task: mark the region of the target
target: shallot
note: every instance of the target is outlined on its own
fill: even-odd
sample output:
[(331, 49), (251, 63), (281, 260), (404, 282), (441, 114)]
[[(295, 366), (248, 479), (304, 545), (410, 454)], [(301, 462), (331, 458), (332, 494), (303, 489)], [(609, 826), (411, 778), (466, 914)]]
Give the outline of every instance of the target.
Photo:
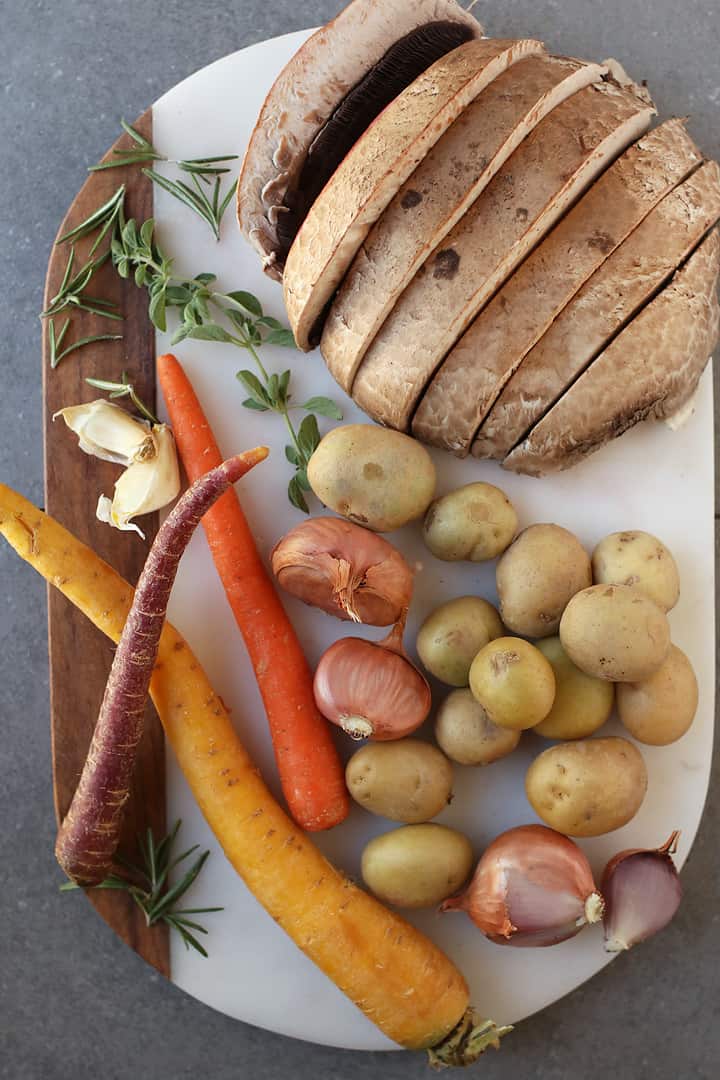
[(588, 861), (581, 849), (569, 838), (541, 825), (527, 825), (508, 830), (496, 839), (485, 851), (469, 884), (463, 893), (444, 902), (441, 911), (464, 910), (488, 938), (497, 943), (518, 946), (549, 946), (571, 938), (587, 924), (596, 922), (602, 917), (604, 902), (596, 888)]
[(628, 949), (663, 929), (672, 919), (677, 911), (682, 898), (682, 885), (672, 857), (676, 850), (679, 832), (675, 831), (659, 849), (651, 850), (633, 849), (620, 852), (609, 861), (603, 874), (602, 888), (606, 903), (604, 922), (606, 945), (607, 952), (616, 952)]
[(405, 620), (404, 615), (385, 640), (376, 644), (353, 636), (336, 641), (323, 655), (316, 670), (314, 682), (315, 699), (320, 712), (355, 739), (370, 738), (381, 741), (401, 738), (415, 731), (427, 718), (431, 705), (431, 692), (426, 680), (407, 657), (401, 642)]
[(305, 603), (319, 608), (341, 619), (381, 626), (397, 623), (410, 603), (413, 573), (404, 558), (387, 540), (352, 523), (335, 518), (320, 517), (308, 520), (295, 527), (279, 541), (272, 553), (272, 569), (281, 587)]

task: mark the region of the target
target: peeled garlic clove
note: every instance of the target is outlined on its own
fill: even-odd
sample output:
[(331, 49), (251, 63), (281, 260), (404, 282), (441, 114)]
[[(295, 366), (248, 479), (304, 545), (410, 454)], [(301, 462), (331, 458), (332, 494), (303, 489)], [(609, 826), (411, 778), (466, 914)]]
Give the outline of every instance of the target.
[(135, 531), (144, 535), (131, 519), (160, 509), (176, 498), (180, 489), (180, 481), (176, 450), (172, 433), (168, 425), (157, 425), (151, 429), (157, 449), (156, 456), (148, 461), (136, 461), (127, 468), (116, 483), (112, 501), (102, 494), (99, 499), (96, 514), (97, 518), (123, 531)]
[(654, 850), (629, 850), (618, 853), (606, 866), (601, 886), (606, 905), (604, 924), (605, 928), (606, 952), (616, 952), (626, 950), (652, 936), (667, 926), (678, 910), (682, 896), (682, 885), (672, 857), (680, 834), (676, 830), (661, 848)]
[(89, 403), (63, 408), (52, 417), (62, 416), (69, 428), (78, 436), (80, 449), (86, 453), (107, 461), (127, 466), (135, 462), (144, 462), (153, 459), (158, 452), (154, 435), (148, 424), (133, 418), (122, 408), (104, 399), (99, 399)]

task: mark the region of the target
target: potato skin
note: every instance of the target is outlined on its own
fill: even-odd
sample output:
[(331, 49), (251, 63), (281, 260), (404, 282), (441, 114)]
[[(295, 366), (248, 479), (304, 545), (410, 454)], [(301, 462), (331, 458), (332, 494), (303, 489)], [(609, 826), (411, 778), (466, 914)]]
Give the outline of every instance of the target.
[(672, 554), (660, 540), (647, 532), (632, 530), (610, 534), (597, 545), (592, 556), (593, 581), (598, 584), (619, 584), (632, 585), (641, 591), (666, 612), (676, 606), (680, 593), (680, 583), (678, 569)]
[(463, 561), (481, 562), (495, 558), (507, 548), (517, 531), (518, 521), (516, 511), (508, 498), (499, 488), (484, 482), (475, 482), (463, 486), (435, 500), (428, 509), (423, 526), (423, 538), (428, 549), (438, 558), (445, 561)]
[(486, 766), (510, 754), (517, 746), (520, 739), (520, 732), (493, 724), (484, 709), (475, 699), (468, 688), (453, 690), (439, 708), (435, 723), (435, 737), (440, 747), (450, 759), (460, 764), (474, 766)]
[(437, 678), (448, 685), (460, 687), (468, 685), (470, 666), (477, 653), (491, 640), (503, 635), (505, 631), (497, 611), (489, 602), (479, 597), (465, 596), (446, 602), (434, 610), (424, 621), (418, 633), (416, 645), (419, 656), (425, 668)]
[(372, 839), (364, 849), (361, 861), (362, 877), (369, 890), (385, 902), (399, 907), (410, 908), (434, 907), (459, 890), (470, 874), (474, 859), (470, 843), (464, 835), (453, 829), (437, 824), (405, 825)]
[(353, 754), (346, 767), (346, 782), (352, 798), (370, 812), (392, 820), (407, 823), (422, 823), (437, 815), (448, 803), (451, 797), (453, 778), (453, 767), (442, 752), (432, 745), (412, 737), (386, 742), (367, 743)]
[(435, 493), (436, 471), (430, 455), (420, 443), (402, 433), (370, 424), (355, 424), (334, 428), (323, 438), (311, 458), (307, 470), (308, 480), (313, 491), (324, 504), (347, 519), (378, 532), (392, 531), (424, 515)]
[(500, 612), (503, 623), (513, 632), (527, 637), (542, 638), (556, 634), (564, 609), (572, 597), (592, 583), (590, 558), (576, 537), (566, 529), (554, 524), (536, 524), (522, 531), (498, 562), (496, 578)]
[(537, 725), (548, 715), (553, 703), (555, 692), (555, 680), (552, 666), (536, 647), (520, 638), (502, 637), (491, 642), (478, 653), (470, 669), (470, 688), (474, 697), (483, 707), (489, 718), (494, 724), (514, 730), (523, 730)]
[(560, 624), (560, 638), (564, 649), (574, 664), (589, 675), (615, 682), (637, 682), (650, 676), (664, 661), (670, 649), (670, 630), (666, 614), (652, 601), (634, 587), (625, 585), (595, 585), (577, 594), (567, 606)]
[(639, 810), (647, 789), (647, 771), (641, 752), (628, 740), (618, 737), (608, 737), (558, 744), (541, 753), (530, 766), (526, 775), (526, 793), (531, 806), (547, 825), (566, 835), (576, 837), (594, 837), (616, 830), (631, 820)]
[(605, 724), (612, 711), (614, 700), (614, 684), (588, 675), (575, 666), (564, 650), (558, 636), (537, 641), (536, 646), (550, 662), (555, 676), (556, 692), (552, 708), (546, 718), (534, 728), (535, 732), (546, 738), (569, 740), (584, 738), (592, 734)]
[(698, 686), (696, 677), (690, 661), (680, 649), (673, 645), (666, 659), (656, 672), (641, 682), (620, 684), (617, 688), (618, 712), (622, 723), (633, 737), (644, 744), (659, 746), (669, 745), (684, 735), (690, 727), (696, 714), (698, 699)]

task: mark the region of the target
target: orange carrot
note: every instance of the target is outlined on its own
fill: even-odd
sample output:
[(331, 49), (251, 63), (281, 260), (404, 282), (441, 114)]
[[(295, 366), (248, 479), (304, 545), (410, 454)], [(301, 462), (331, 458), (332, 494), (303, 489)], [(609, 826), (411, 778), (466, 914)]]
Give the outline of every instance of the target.
[[(303, 828), (311, 832), (329, 828), (345, 820), (350, 808), (343, 770), (328, 724), (316, 708), (312, 686), (312, 675), (293, 628), (262, 561), (235, 491), (229, 489), (202, 519), (211, 553), (250, 657), (266, 711), (283, 791), (292, 817)], [(158, 376), (185, 471), (191, 483), (221, 462), (223, 458), (189, 379), (175, 356), (168, 354), (157, 359)]]

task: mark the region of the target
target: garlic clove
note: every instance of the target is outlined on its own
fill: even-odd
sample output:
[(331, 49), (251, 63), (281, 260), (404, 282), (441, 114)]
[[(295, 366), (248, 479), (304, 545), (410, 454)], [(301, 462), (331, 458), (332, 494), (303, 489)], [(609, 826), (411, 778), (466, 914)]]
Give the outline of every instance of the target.
[(66, 407), (55, 413), (53, 417), (61, 416), (69, 428), (78, 436), (80, 449), (86, 453), (107, 461), (127, 466), (135, 462), (151, 461), (157, 454), (158, 450), (153, 432), (145, 421), (136, 420), (120, 407), (104, 399), (99, 399), (89, 403)]
[(612, 953), (626, 950), (652, 936), (668, 925), (678, 910), (682, 897), (682, 887), (679, 875), (671, 856), (675, 852), (679, 832), (674, 832), (665, 844), (657, 850), (632, 850), (620, 852), (608, 864), (604, 872), (601, 888), (606, 903), (605, 924), (605, 950)]
[(131, 519), (160, 509), (175, 499), (180, 489), (180, 477), (174, 438), (168, 425), (157, 425), (151, 430), (157, 449), (155, 457), (146, 461), (134, 461), (124, 472), (116, 483), (112, 501), (102, 494), (99, 499), (96, 514), (98, 519), (124, 531), (135, 531), (144, 536), (143, 532)]

